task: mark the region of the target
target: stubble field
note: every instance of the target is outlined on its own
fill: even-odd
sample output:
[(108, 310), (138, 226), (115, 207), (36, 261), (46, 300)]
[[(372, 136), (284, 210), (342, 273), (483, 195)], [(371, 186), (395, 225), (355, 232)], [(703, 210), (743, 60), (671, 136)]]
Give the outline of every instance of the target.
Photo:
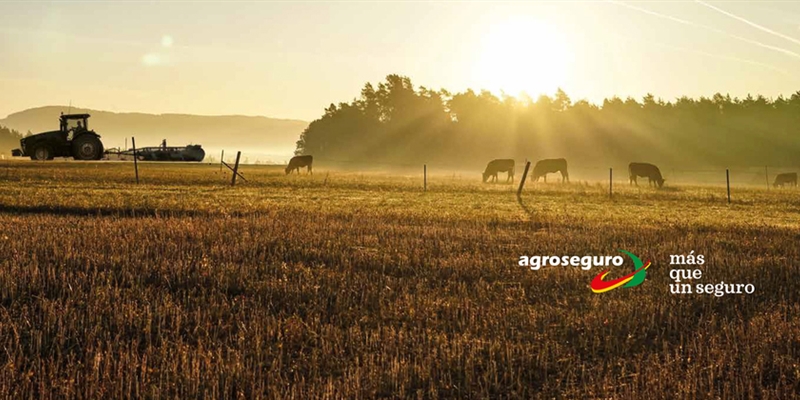
[[(284, 176), (281, 168), (243, 166), (246, 181), (230, 188), (230, 175), (211, 165), (141, 164), (142, 184), (135, 186), (130, 163), (10, 162), (0, 165), (0, 398), (238, 397), (243, 398), (363, 398), (386, 397), (441, 398), (459, 397), (586, 398), (789, 398), (800, 392), (800, 251), (800, 191), (735, 188), (733, 204), (726, 204), (724, 187), (670, 186), (658, 190), (617, 185), (613, 200), (602, 183), (530, 184), (518, 200), (511, 185), (483, 185), (478, 176), (433, 175), (424, 194), (420, 176), (316, 170), (313, 176)], [(594, 294), (588, 284), (599, 270), (548, 266), (536, 271), (516, 265), (520, 255), (615, 255), (622, 248), (653, 262), (643, 285)], [(703, 283), (753, 283), (753, 295), (670, 295), (670, 254), (704, 254)], [(611, 271), (617, 277), (631, 271), (627, 266)]]

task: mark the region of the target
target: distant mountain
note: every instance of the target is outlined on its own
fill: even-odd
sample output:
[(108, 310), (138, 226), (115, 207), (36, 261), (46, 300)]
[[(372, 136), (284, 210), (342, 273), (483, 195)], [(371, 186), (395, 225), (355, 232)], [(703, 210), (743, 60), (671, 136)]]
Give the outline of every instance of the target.
[[(237, 151), (243, 151), (243, 157), (250, 157), (250, 162), (261, 161), (282, 162), (290, 157), (295, 148), (295, 144), (302, 132), (309, 124), (305, 121), (285, 119), (278, 119), (259, 116), (208, 116), (177, 114), (120, 113), (71, 107), (71, 113), (91, 113), (88, 126), (100, 134), (106, 148), (124, 147), (126, 138), (130, 147), (130, 137), (134, 136), (139, 147), (159, 145), (164, 138), (169, 145), (177, 146), (189, 144), (201, 144), (206, 150), (208, 156), (219, 158), (219, 150), (226, 149), (226, 159)], [(70, 108), (66, 106), (45, 106), (15, 113), (0, 121), (0, 125), (22, 132), (36, 133), (58, 129), (58, 116)]]

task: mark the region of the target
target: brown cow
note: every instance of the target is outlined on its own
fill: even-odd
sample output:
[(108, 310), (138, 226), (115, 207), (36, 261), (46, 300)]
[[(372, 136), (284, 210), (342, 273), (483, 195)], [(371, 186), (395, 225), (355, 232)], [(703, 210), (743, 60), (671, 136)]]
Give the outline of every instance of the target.
[(637, 179), (638, 176), (647, 177), (649, 185), (658, 185), (659, 188), (663, 187), (664, 181), (659, 169), (655, 165), (647, 163), (638, 163), (634, 162), (629, 164), (629, 170), (630, 184), (634, 184), (638, 186)]
[(285, 170), (285, 172), (287, 175), (294, 171), (300, 172), (300, 168), (307, 167), (307, 171), (309, 174), (313, 174), (312, 168), (313, 158), (311, 155), (304, 155), (302, 156), (296, 156), (291, 158), (290, 161)]
[(539, 177), (544, 177), (544, 182), (546, 182), (546, 174), (551, 173), (560, 172), (562, 176), (562, 182), (569, 182), (569, 175), (567, 171), (567, 162), (563, 157), (558, 159), (546, 159), (538, 161), (534, 166), (533, 175), (533, 182), (538, 181)]
[(782, 173), (777, 175), (773, 184), (774, 188), (775, 187), (787, 185), (797, 186), (797, 173)]
[(513, 183), (515, 168), (515, 163), (513, 159), (496, 159), (489, 162), (483, 174), (483, 181), (485, 184), (490, 176), (496, 182), (498, 178), (498, 173), (503, 172), (507, 172), (508, 174), (507, 182), (509, 181)]

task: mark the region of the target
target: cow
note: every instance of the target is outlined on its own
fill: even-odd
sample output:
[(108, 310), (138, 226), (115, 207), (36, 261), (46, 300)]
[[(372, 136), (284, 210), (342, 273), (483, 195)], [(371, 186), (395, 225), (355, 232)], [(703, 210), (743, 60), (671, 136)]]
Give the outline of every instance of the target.
[(298, 175), (300, 172), (300, 168), (307, 167), (307, 172), (313, 175), (312, 167), (313, 159), (312, 155), (305, 155), (301, 156), (296, 156), (291, 158), (290, 161), (285, 170), (285, 172), (288, 176), (292, 171), (297, 171)]
[(797, 186), (797, 173), (782, 173), (777, 175), (773, 184), (774, 188), (775, 187), (787, 185)]
[(654, 164), (631, 162), (628, 169), (630, 180), (630, 184), (634, 184), (638, 186), (637, 177), (647, 177), (649, 181), (649, 185), (658, 185), (659, 188), (663, 187), (664, 181), (659, 169)]
[(544, 177), (544, 181), (546, 184), (546, 174), (551, 173), (560, 172), (562, 176), (562, 182), (569, 182), (569, 175), (567, 169), (567, 162), (563, 157), (558, 159), (546, 159), (538, 161), (535, 165), (533, 171), (533, 181), (536, 182), (540, 177)]
[(515, 168), (515, 163), (513, 159), (496, 159), (489, 162), (483, 174), (483, 182), (486, 183), (489, 177), (493, 177), (493, 181), (497, 181), (498, 177), (498, 173), (503, 172), (507, 172), (508, 174), (507, 182), (510, 181), (513, 183)]

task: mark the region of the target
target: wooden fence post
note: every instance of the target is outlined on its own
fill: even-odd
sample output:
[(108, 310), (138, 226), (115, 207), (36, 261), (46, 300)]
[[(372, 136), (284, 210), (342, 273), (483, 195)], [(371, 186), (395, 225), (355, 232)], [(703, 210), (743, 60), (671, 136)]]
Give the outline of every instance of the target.
[(766, 185), (768, 191), (770, 189), (768, 172), (768, 168), (769, 167), (765, 166), (765, 173)]
[(238, 151), (237, 154), (233, 171), (232, 182), (232, 186), (235, 186), (237, 175), (238, 177), (238, 169), (241, 153), (241, 151)]
[(224, 148), (221, 152), (220, 165), (220, 172), (222, 172), (222, 170), (224, 162)]
[(609, 197), (612, 198), (613, 198), (613, 168), (609, 168)]
[(426, 193), (427, 189), (427, 166), (425, 163), (423, 167), (424, 179), (424, 190)]
[(132, 143), (133, 153), (135, 172), (136, 184), (139, 184), (138, 162), (137, 149), (136, 151), (135, 141), (135, 137), (132, 137)]
[(727, 193), (727, 199), (729, 205), (731, 203), (730, 190), (730, 184), (729, 169), (726, 169), (726, 175)]
[(521, 196), (521, 193), (523, 189), (530, 166), (530, 161), (527, 161), (526, 164), (520, 184), (517, 192), (517, 196)]

